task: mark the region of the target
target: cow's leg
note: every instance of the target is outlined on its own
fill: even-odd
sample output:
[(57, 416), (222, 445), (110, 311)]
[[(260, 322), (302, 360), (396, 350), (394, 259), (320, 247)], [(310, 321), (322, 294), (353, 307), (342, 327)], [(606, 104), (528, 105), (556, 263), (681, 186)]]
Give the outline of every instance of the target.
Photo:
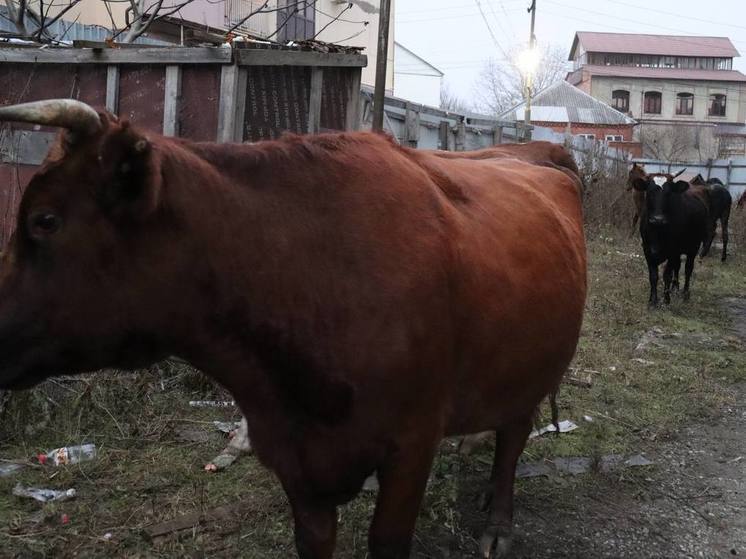
[(650, 286), (650, 293), (648, 306), (652, 308), (658, 306), (657, 284), (658, 286), (658, 266), (655, 264), (648, 261), (649, 280)]
[(678, 279), (678, 274), (677, 270), (680, 266), (680, 257), (672, 257), (667, 260), (664, 270), (664, 301), (666, 304), (670, 304), (670, 294), (672, 281), (675, 273)]
[(480, 557), (490, 557), (493, 547), (496, 551), (495, 558), (505, 558), (509, 552), (512, 540), (513, 500), (515, 472), (518, 459), (523, 450), (532, 427), (531, 415), (518, 421), (501, 427), (496, 433), (496, 442), (492, 476), (493, 483), (491, 508), (488, 523), (480, 541)]
[(632, 223), (631, 231), (630, 234), (630, 238), (634, 236), (636, 232), (636, 225), (639, 218), (638, 214), (636, 211), (633, 216)]
[(298, 555), (300, 559), (331, 559), (334, 551), (337, 527), (337, 513), (336, 506), (327, 504), (321, 505), (311, 502), (307, 499), (299, 499), (290, 497), (295, 523), (295, 538)]
[(705, 257), (709, 254), (710, 249), (716, 233), (716, 219), (708, 219), (706, 236), (701, 249), (700, 254), (701, 259)]
[(728, 233), (728, 223), (729, 219), (730, 207), (728, 207), (721, 218), (721, 234), (723, 246), (721, 258), (721, 262), (725, 262), (727, 258), (727, 248), (729, 236)]
[(694, 267), (696, 252), (694, 253), (687, 254), (686, 258), (685, 269), (685, 282), (683, 291), (682, 296), (684, 300), (689, 300), (689, 291), (691, 276)]
[(370, 559), (407, 559), (410, 555), (411, 543), (417, 516), (426, 487), (437, 445), (437, 438), (429, 446), (419, 445), (401, 446), (400, 450), (388, 457), (382, 467), (378, 468), (379, 492), (373, 520), (369, 534)]
[(681, 265), (681, 261), (680, 257), (673, 259), (673, 276), (671, 285), (672, 289), (678, 292), (680, 287), (679, 284), (679, 278)]

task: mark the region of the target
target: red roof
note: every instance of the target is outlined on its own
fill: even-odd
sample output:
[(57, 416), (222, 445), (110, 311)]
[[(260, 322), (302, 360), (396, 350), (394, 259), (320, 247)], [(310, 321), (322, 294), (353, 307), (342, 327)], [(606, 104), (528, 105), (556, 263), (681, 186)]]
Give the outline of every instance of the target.
[(746, 75), (737, 70), (707, 70), (691, 69), (657, 68), (626, 66), (612, 66), (586, 65), (572, 74), (587, 72), (592, 76), (607, 76), (637, 78), (646, 78), (680, 80), (705, 81), (746, 82)]
[(707, 37), (686, 35), (682, 36), (618, 33), (588, 32), (581, 31), (576, 33), (569, 59), (573, 59), (579, 42), (586, 52), (680, 56), (703, 57), (723, 57), (727, 58), (741, 56), (728, 37)]

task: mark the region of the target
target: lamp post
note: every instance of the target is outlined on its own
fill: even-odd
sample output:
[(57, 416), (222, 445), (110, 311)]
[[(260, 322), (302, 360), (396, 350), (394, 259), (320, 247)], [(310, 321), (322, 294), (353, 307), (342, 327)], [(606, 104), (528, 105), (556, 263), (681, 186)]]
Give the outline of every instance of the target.
[(525, 94), (526, 100), (524, 115), (524, 141), (531, 141), (531, 132), (529, 128), (531, 120), (531, 100), (533, 76), (539, 63), (539, 57), (536, 45), (534, 30), (535, 26), (536, 4), (536, 0), (532, 0), (531, 6), (527, 9), (531, 15), (531, 19), (530, 34), (528, 50), (523, 52), (519, 58), (519, 65), (524, 73), (526, 82), (526, 90)]

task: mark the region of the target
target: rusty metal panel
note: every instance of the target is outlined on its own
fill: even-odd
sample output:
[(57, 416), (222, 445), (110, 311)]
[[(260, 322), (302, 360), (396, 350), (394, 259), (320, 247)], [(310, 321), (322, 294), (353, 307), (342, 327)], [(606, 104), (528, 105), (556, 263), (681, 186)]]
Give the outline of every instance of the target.
[(283, 132), (306, 133), (308, 129), (310, 78), (310, 67), (276, 66), (248, 67), (246, 99), (244, 115), (244, 141), (255, 141), (279, 138)]
[(165, 81), (165, 67), (161, 65), (142, 65), (138, 66), (122, 66), (120, 70), (119, 115), (141, 128), (153, 132), (162, 133)]
[(27, 165), (40, 165), (45, 158), (50, 148), (57, 138), (57, 134), (53, 132), (45, 132), (29, 130), (11, 130), (6, 134), (0, 133), (0, 162), (5, 163), (19, 163)]
[(38, 167), (34, 166), (0, 164), (0, 251), (4, 251), (7, 246), (11, 235), (15, 229), (16, 225), (16, 218), (22, 194), (31, 177)]
[(350, 73), (349, 69), (343, 68), (325, 67), (323, 77), (323, 87), (321, 111), (321, 131), (336, 131), (345, 129), (345, 125), (347, 106), (347, 99), (350, 86)]
[(221, 67), (217, 65), (186, 65), (182, 67), (181, 88), (181, 96), (178, 115), (180, 136), (196, 141), (215, 141), (218, 122), (218, 112), (220, 89), (220, 79)]

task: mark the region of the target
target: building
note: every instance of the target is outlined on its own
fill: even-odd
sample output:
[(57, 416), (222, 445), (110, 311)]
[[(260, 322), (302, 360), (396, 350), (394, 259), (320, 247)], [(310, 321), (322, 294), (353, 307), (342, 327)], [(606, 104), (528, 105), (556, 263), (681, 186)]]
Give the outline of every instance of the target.
[[(258, 13), (241, 23), (248, 15), (260, 10), (265, 4), (264, 0), (193, 0), (186, 5), (183, 0), (164, 0), (160, 14), (170, 14), (164, 21), (169, 25), (152, 25), (153, 36), (166, 37), (176, 41), (184, 37), (183, 30), (179, 30), (178, 22), (183, 22), (185, 31), (194, 31), (196, 27), (203, 31), (213, 31), (220, 34), (237, 25), (236, 31), (281, 41), (317, 39), (321, 41), (349, 46), (364, 47), (363, 53), (368, 56), (368, 67), (363, 69), (362, 83), (374, 86), (376, 63), (380, 0), (318, 0), (297, 8), (296, 0), (271, 0), (264, 10), (268, 13)], [(120, 29), (125, 26), (125, 14), (130, 2), (91, 0), (82, 0), (64, 15), (64, 19), (86, 25)], [(387, 91), (393, 92), (394, 76), (394, 50), (395, 8), (392, 0), (388, 55)], [(64, 7), (68, 3), (62, 2), (58, 4), (51, 3), (50, 16), (54, 14), (54, 10)], [(168, 32), (168, 26), (177, 28), (175, 32)]]
[[(641, 156), (641, 145), (633, 139), (636, 122), (629, 116), (596, 99), (565, 81), (559, 81), (539, 92), (532, 98), (531, 115), (531, 124), (553, 129), (557, 132), (567, 132), (574, 135), (579, 135), (590, 139), (606, 141), (610, 146), (628, 150), (633, 156)], [(525, 102), (498, 117), (504, 120), (523, 121), (525, 113)]]
[(568, 58), (573, 62), (573, 71), (568, 74), (567, 81), (594, 97), (629, 115), (639, 123), (637, 134), (646, 156), (669, 160), (703, 160), (717, 155), (717, 144), (714, 134), (717, 124), (743, 124), (746, 120), (746, 75), (733, 69), (733, 59), (740, 55), (727, 37), (670, 36), (615, 33), (577, 32)]
[(394, 96), (434, 107), (440, 106), (440, 96), (442, 80), (444, 73), (421, 57), (399, 43), (395, 41), (394, 70)]

